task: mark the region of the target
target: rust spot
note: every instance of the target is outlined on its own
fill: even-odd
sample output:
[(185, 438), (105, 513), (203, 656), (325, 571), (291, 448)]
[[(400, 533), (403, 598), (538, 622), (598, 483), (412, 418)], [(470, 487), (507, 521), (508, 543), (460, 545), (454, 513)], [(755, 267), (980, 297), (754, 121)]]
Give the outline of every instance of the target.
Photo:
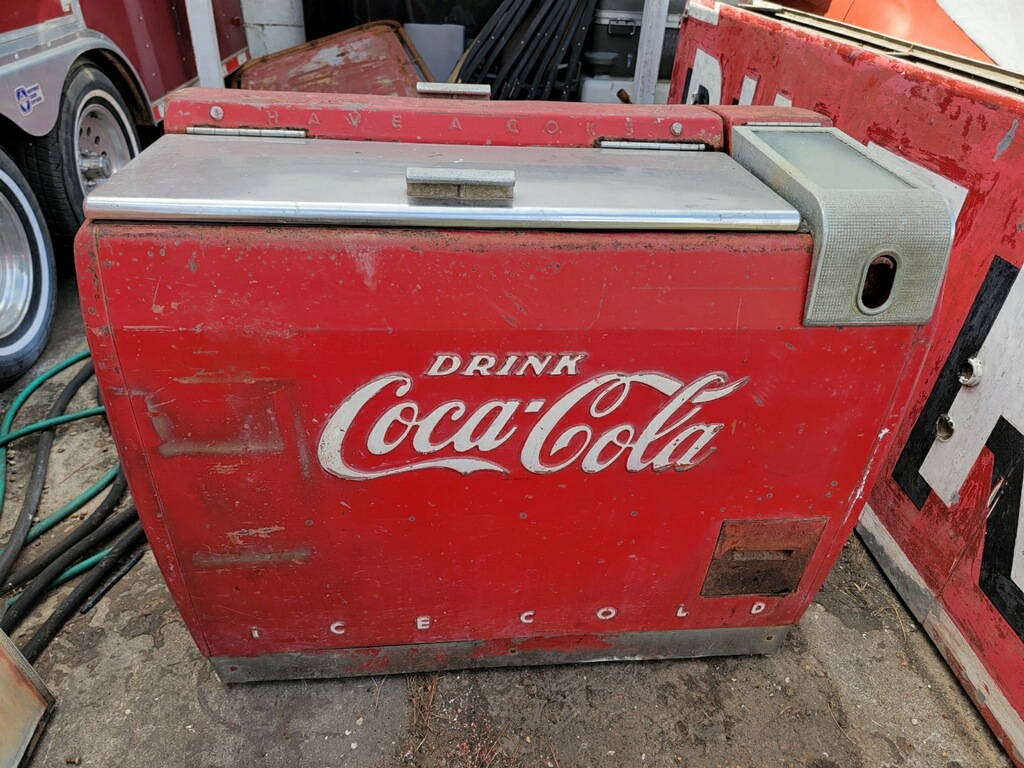
[(313, 555), (310, 547), (300, 547), (295, 549), (280, 551), (257, 551), (249, 550), (234, 552), (197, 552), (193, 557), (193, 564), (198, 568), (210, 568), (257, 565), (269, 565), (293, 563), (297, 563), (307, 560)]
[(245, 538), (253, 537), (257, 538), (266, 539), (273, 533), (285, 530), (283, 526), (270, 526), (253, 529), (243, 529), (227, 533), (226, 536), (234, 545), (242, 545)]
[(747, 595), (785, 595), (794, 593), (798, 589), (808, 563), (823, 533), (826, 523), (825, 518), (805, 519), (776, 518), (772, 519), (727, 521), (723, 522), (713, 558), (707, 572), (701, 595), (707, 597), (717, 597)]

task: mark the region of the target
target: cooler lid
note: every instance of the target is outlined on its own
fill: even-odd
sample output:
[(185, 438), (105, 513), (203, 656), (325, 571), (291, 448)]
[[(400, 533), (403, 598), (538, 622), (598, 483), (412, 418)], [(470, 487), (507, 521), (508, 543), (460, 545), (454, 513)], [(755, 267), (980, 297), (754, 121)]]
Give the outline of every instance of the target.
[(644, 149), (501, 147), (188, 135), (165, 135), (86, 198), (85, 211), (91, 219), (431, 227), (563, 229), (749, 230), (794, 231), (799, 227), (800, 213), (725, 153)]

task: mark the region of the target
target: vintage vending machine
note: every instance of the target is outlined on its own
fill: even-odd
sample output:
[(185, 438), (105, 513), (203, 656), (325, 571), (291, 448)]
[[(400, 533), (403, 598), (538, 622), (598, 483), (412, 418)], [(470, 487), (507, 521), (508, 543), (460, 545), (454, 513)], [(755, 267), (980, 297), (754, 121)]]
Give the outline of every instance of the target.
[(90, 344), (118, 449), (157, 560), (197, 645), (226, 682), (486, 666), (769, 652), (800, 618), (850, 533), (920, 368), (949, 251), (953, 226), (943, 198), (805, 110), (492, 103), (194, 90), (171, 103), (165, 136), (88, 199), (89, 220), (76, 241), (79, 283)]

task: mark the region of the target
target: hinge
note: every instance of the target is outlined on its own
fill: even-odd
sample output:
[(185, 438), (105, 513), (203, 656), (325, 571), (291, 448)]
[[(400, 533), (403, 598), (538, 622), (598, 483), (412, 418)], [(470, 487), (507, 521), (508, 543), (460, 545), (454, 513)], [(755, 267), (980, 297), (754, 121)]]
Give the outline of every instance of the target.
[(750, 121), (742, 124), (742, 125), (754, 127), (801, 127), (818, 128), (823, 127), (821, 122), (815, 121)]
[(204, 126), (190, 126), (186, 128), (186, 134), (221, 136), (275, 138), (307, 138), (307, 129), (283, 129), (227, 128)]
[(705, 145), (698, 143), (668, 142), (627, 141), (621, 140), (607, 140), (603, 139), (598, 141), (599, 148), (616, 149), (623, 149), (669, 151), (705, 151)]

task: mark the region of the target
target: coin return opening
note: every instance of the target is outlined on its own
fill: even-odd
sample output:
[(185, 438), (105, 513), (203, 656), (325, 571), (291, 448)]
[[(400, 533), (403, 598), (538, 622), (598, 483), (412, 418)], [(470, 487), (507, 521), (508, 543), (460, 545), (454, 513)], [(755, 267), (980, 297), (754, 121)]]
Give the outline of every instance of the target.
[(897, 262), (894, 256), (890, 254), (879, 254), (873, 258), (866, 270), (860, 297), (861, 308), (868, 313), (872, 313), (883, 310), (890, 300), (895, 282), (897, 271)]

